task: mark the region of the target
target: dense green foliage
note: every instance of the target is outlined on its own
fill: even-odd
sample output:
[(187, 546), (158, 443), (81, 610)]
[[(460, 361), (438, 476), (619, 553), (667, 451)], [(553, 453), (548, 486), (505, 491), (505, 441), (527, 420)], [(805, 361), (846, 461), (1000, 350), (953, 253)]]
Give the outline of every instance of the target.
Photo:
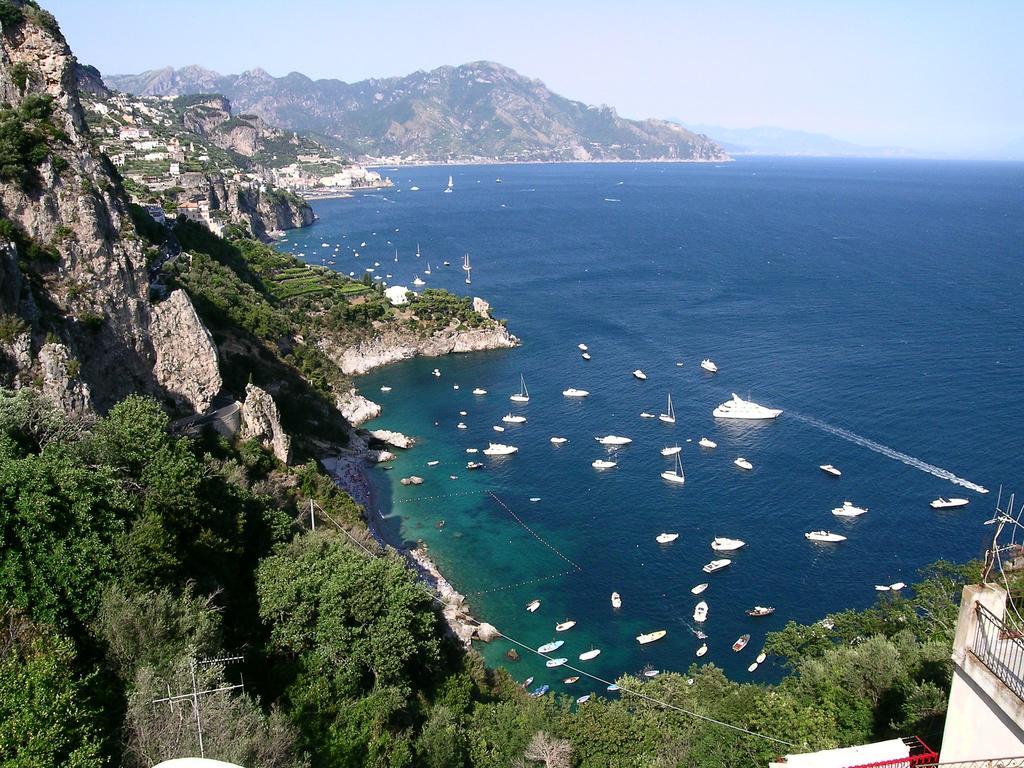
[(8, 106), (0, 107), (0, 179), (17, 183), (23, 188), (27, 188), (37, 181), (37, 169), (51, 154), (53, 145), (64, 138), (64, 134), (50, 122), (53, 111), (52, 97), (48, 95), (29, 94), (15, 107)]

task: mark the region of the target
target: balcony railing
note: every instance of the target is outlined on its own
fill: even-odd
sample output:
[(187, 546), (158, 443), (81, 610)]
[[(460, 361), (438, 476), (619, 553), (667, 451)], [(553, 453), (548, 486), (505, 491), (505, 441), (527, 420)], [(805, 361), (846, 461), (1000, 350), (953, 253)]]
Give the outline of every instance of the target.
[(939, 758), (939, 754), (934, 751), (917, 736), (912, 736), (901, 739), (909, 748), (909, 757), (895, 759), (852, 766), (849, 768), (929, 768), (936, 765)]
[(1003, 621), (980, 603), (976, 605), (976, 623), (970, 649), (974, 656), (1014, 693), (1024, 701), (1024, 640), (1016, 629)]

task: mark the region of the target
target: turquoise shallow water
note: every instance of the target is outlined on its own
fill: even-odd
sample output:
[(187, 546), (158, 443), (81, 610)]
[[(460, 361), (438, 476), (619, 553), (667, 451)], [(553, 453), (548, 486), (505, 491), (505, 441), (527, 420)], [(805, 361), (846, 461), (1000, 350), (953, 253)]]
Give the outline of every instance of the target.
[[(745, 671), (769, 630), (845, 607), (866, 607), (877, 597), (872, 585), (914, 580), (915, 569), (940, 557), (962, 560), (981, 554), (998, 486), (1019, 487), (1024, 431), (1021, 288), (1024, 277), (1024, 165), (759, 159), (723, 165), (589, 165), (423, 168), (390, 171), (399, 188), (315, 205), (320, 222), (288, 236), (280, 246), (318, 263), (338, 248), (335, 269), (358, 272), (375, 262), (405, 285), (431, 261), (430, 285), (487, 298), (524, 343), (518, 349), (404, 362), (359, 379), (360, 390), (385, 407), (375, 426), (398, 429), (420, 440), (388, 473), (376, 472), (382, 531), (395, 544), (425, 540), (446, 576), (469, 597), (476, 615), (535, 647), (553, 638), (556, 621), (576, 619), (561, 652), (572, 659), (592, 646), (604, 651), (588, 668), (607, 677), (646, 666), (681, 670), (695, 660), (690, 587), (707, 580), (709, 655), (737, 679), (771, 679), (779, 671), (769, 663), (752, 676)], [(786, 411), (777, 422), (741, 425), (715, 422), (710, 411), (734, 391)], [(985, 497), (800, 417), (846, 430), (993, 490)], [(730, 568), (707, 577), (701, 572), (716, 534), (747, 540)], [(589, 462), (605, 454), (594, 435), (627, 434), (635, 443), (615, 453), (620, 465), (601, 474)], [(658, 474), (671, 465), (658, 451), (676, 440), (682, 445), (686, 485), (670, 486)], [(533, 658), (508, 665), (519, 679), (531, 674), (559, 690), (561, 677)], [(519, 455), (498, 461), (464, 453), (495, 439), (519, 446)], [(940, 494), (971, 498), (967, 509), (937, 514), (927, 504)], [(809, 544), (802, 533), (826, 527), (850, 537), (839, 545)], [(678, 413), (674, 428), (638, 415), (661, 410), (670, 390)], [(829, 514), (846, 498), (871, 510), (852, 522)], [(664, 641), (640, 648), (633, 636), (661, 627), (670, 631)], [(511, 410), (529, 419), (499, 435), (490, 428)], [(522, 371), (531, 392), (528, 406), (509, 403)], [(743, 612), (756, 603), (776, 606), (775, 616), (753, 620)], [(465, 286), (459, 266), (465, 251), (473, 257), (473, 285)], [(507, 643), (481, 648), (490, 662), (502, 664)], [(748, 649), (736, 655), (728, 647), (742, 632), (753, 635)], [(582, 402), (560, 396), (570, 385), (593, 392)], [(401, 487), (398, 478), (415, 473), (427, 478), (420, 487)], [(709, 355), (722, 369), (712, 377), (697, 367)], [(654, 542), (661, 530), (682, 534), (671, 546)], [(826, 461), (843, 469), (838, 480), (816, 469)], [(702, 434), (719, 442), (714, 452), (696, 448)], [(731, 464), (741, 454), (755, 465), (749, 473)], [(486, 470), (466, 472), (470, 458), (486, 461)], [(581, 360), (577, 343), (588, 343), (593, 361)], [(624, 607), (613, 611), (608, 596), (620, 591)], [(523, 607), (535, 596), (543, 607), (531, 615)], [(571, 440), (559, 448), (548, 443), (555, 433)], [(638, 366), (650, 377), (643, 383), (629, 375)], [(441, 193), (450, 172), (456, 192)]]

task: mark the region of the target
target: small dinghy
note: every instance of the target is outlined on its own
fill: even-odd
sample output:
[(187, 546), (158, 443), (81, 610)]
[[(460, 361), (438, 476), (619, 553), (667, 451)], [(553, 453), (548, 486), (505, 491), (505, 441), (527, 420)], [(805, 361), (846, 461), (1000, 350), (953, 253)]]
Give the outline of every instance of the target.
[(840, 470), (834, 466), (830, 464), (824, 464), (819, 466), (819, 469), (826, 473), (836, 477), (838, 477), (842, 474)]
[(706, 654), (708, 650), (708, 647), (706, 643), (702, 643), (702, 645), (698, 648), (696, 652), (696, 656), (700, 657)]
[(750, 638), (750, 634), (744, 634), (737, 639), (732, 645), (732, 649), (734, 652), (738, 652), (744, 649), (749, 642)]
[(380, 391), (385, 393), (390, 392), (392, 391), (392, 387), (388, 386), (380, 386)]
[(493, 430), (500, 433), (505, 431), (505, 427), (499, 425), (496, 425), (492, 426), (492, 430)]
[(620, 686), (614, 683), (613, 683), (609, 685), (608, 685), (606, 689), (607, 691), (612, 692), (616, 692), (620, 690)]
[(476, 389), (472, 390), (472, 394), (480, 396), (482, 395), (486, 395), (487, 394), (487, 390), (480, 388), (474, 388)]
[(467, 448), (465, 453), (471, 454), (475, 454), (479, 452), (479, 449), (475, 448)]
[(591, 360), (591, 355), (587, 352), (583, 352), (581, 356), (583, 360), (587, 361)]
[(561, 666), (566, 663), (569, 659), (563, 657), (563, 658), (548, 659), (544, 665), (548, 668), (555, 668)]
[(647, 376), (641, 369), (637, 369), (632, 372), (632, 374), (635, 378), (639, 380), (646, 380)]
[(556, 624), (555, 631), (560, 632), (566, 631), (574, 627), (578, 623), (574, 620), (568, 620), (561, 623)]
[(679, 535), (678, 533), (669, 533), (663, 532), (656, 536), (656, 541), (660, 544), (665, 544), (673, 542), (678, 539)]
[(593, 659), (597, 657), (601, 653), (601, 649), (591, 649), (591, 650), (581, 653), (578, 658), (582, 661), (588, 661)]
[(693, 619), (695, 622), (702, 623), (707, 620), (708, 608), (708, 604), (702, 600), (695, 607), (693, 615)]
[(692, 594), (697, 595), (701, 594), (708, 588), (709, 584), (707, 583), (702, 583), (697, 585), (690, 590)]
[(749, 672), (753, 672), (758, 668), (759, 664), (759, 663), (755, 661), (748, 666), (747, 671)]
[(533, 682), (535, 678), (533, 676), (529, 676), (522, 684), (522, 686), (524, 689), (530, 686)]
[(746, 616), (757, 617), (761, 617), (768, 616), (774, 613), (776, 609), (774, 607), (760, 606), (754, 606), (753, 608), (746, 611)]
[(567, 685), (576, 683), (580, 679), (578, 675), (565, 678), (562, 682)]
[(541, 654), (546, 654), (554, 651), (563, 646), (565, 641), (561, 640), (557, 640), (544, 644), (537, 649), (537, 652)]
[(535, 599), (527, 604), (526, 609), (529, 612), (535, 612), (539, 608), (541, 604), (541, 600)]
[(611, 595), (611, 603), (612, 607), (616, 609), (621, 608), (622, 603), (620, 594), (617, 592), (613, 592)]
[(655, 415), (651, 413), (645, 411), (640, 413), (640, 417), (646, 419), (654, 419)]
[(653, 678), (659, 675), (661, 671), (657, 669), (651, 669), (643, 671), (642, 675), (648, 678)]
[(758, 655), (755, 660), (759, 664), (763, 663), (765, 661), (766, 657), (766, 653), (763, 651), (758, 654)]
[(432, 460), (427, 462), (427, 466), (430, 467), (436, 466), (440, 463), (439, 462), (438, 460)]
[(581, 696), (576, 699), (576, 704), (582, 704), (587, 702), (590, 698), (590, 694), (586, 694)]
[(903, 589), (906, 585), (906, 584), (902, 582), (897, 582), (890, 585), (890, 591), (899, 591)]
[(458, 429), (463, 430), (468, 429), (467, 425), (463, 422), (460, 422), (456, 425)]

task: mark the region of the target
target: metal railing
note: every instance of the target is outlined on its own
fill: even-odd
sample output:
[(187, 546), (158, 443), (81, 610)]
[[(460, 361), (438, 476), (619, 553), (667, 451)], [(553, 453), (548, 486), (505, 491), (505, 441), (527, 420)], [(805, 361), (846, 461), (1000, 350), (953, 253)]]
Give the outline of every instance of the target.
[(904, 737), (903, 741), (909, 749), (909, 756), (905, 757), (857, 765), (849, 768), (929, 768), (936, 765), (940, 756), (926, 744), (918, 736)]
[(976, 624), (970, 650), (974, 656), (1014, 693), (1024, 701), (1024, 641), (1017, 632), (980, 603), (975, 606), (976, 612)]

